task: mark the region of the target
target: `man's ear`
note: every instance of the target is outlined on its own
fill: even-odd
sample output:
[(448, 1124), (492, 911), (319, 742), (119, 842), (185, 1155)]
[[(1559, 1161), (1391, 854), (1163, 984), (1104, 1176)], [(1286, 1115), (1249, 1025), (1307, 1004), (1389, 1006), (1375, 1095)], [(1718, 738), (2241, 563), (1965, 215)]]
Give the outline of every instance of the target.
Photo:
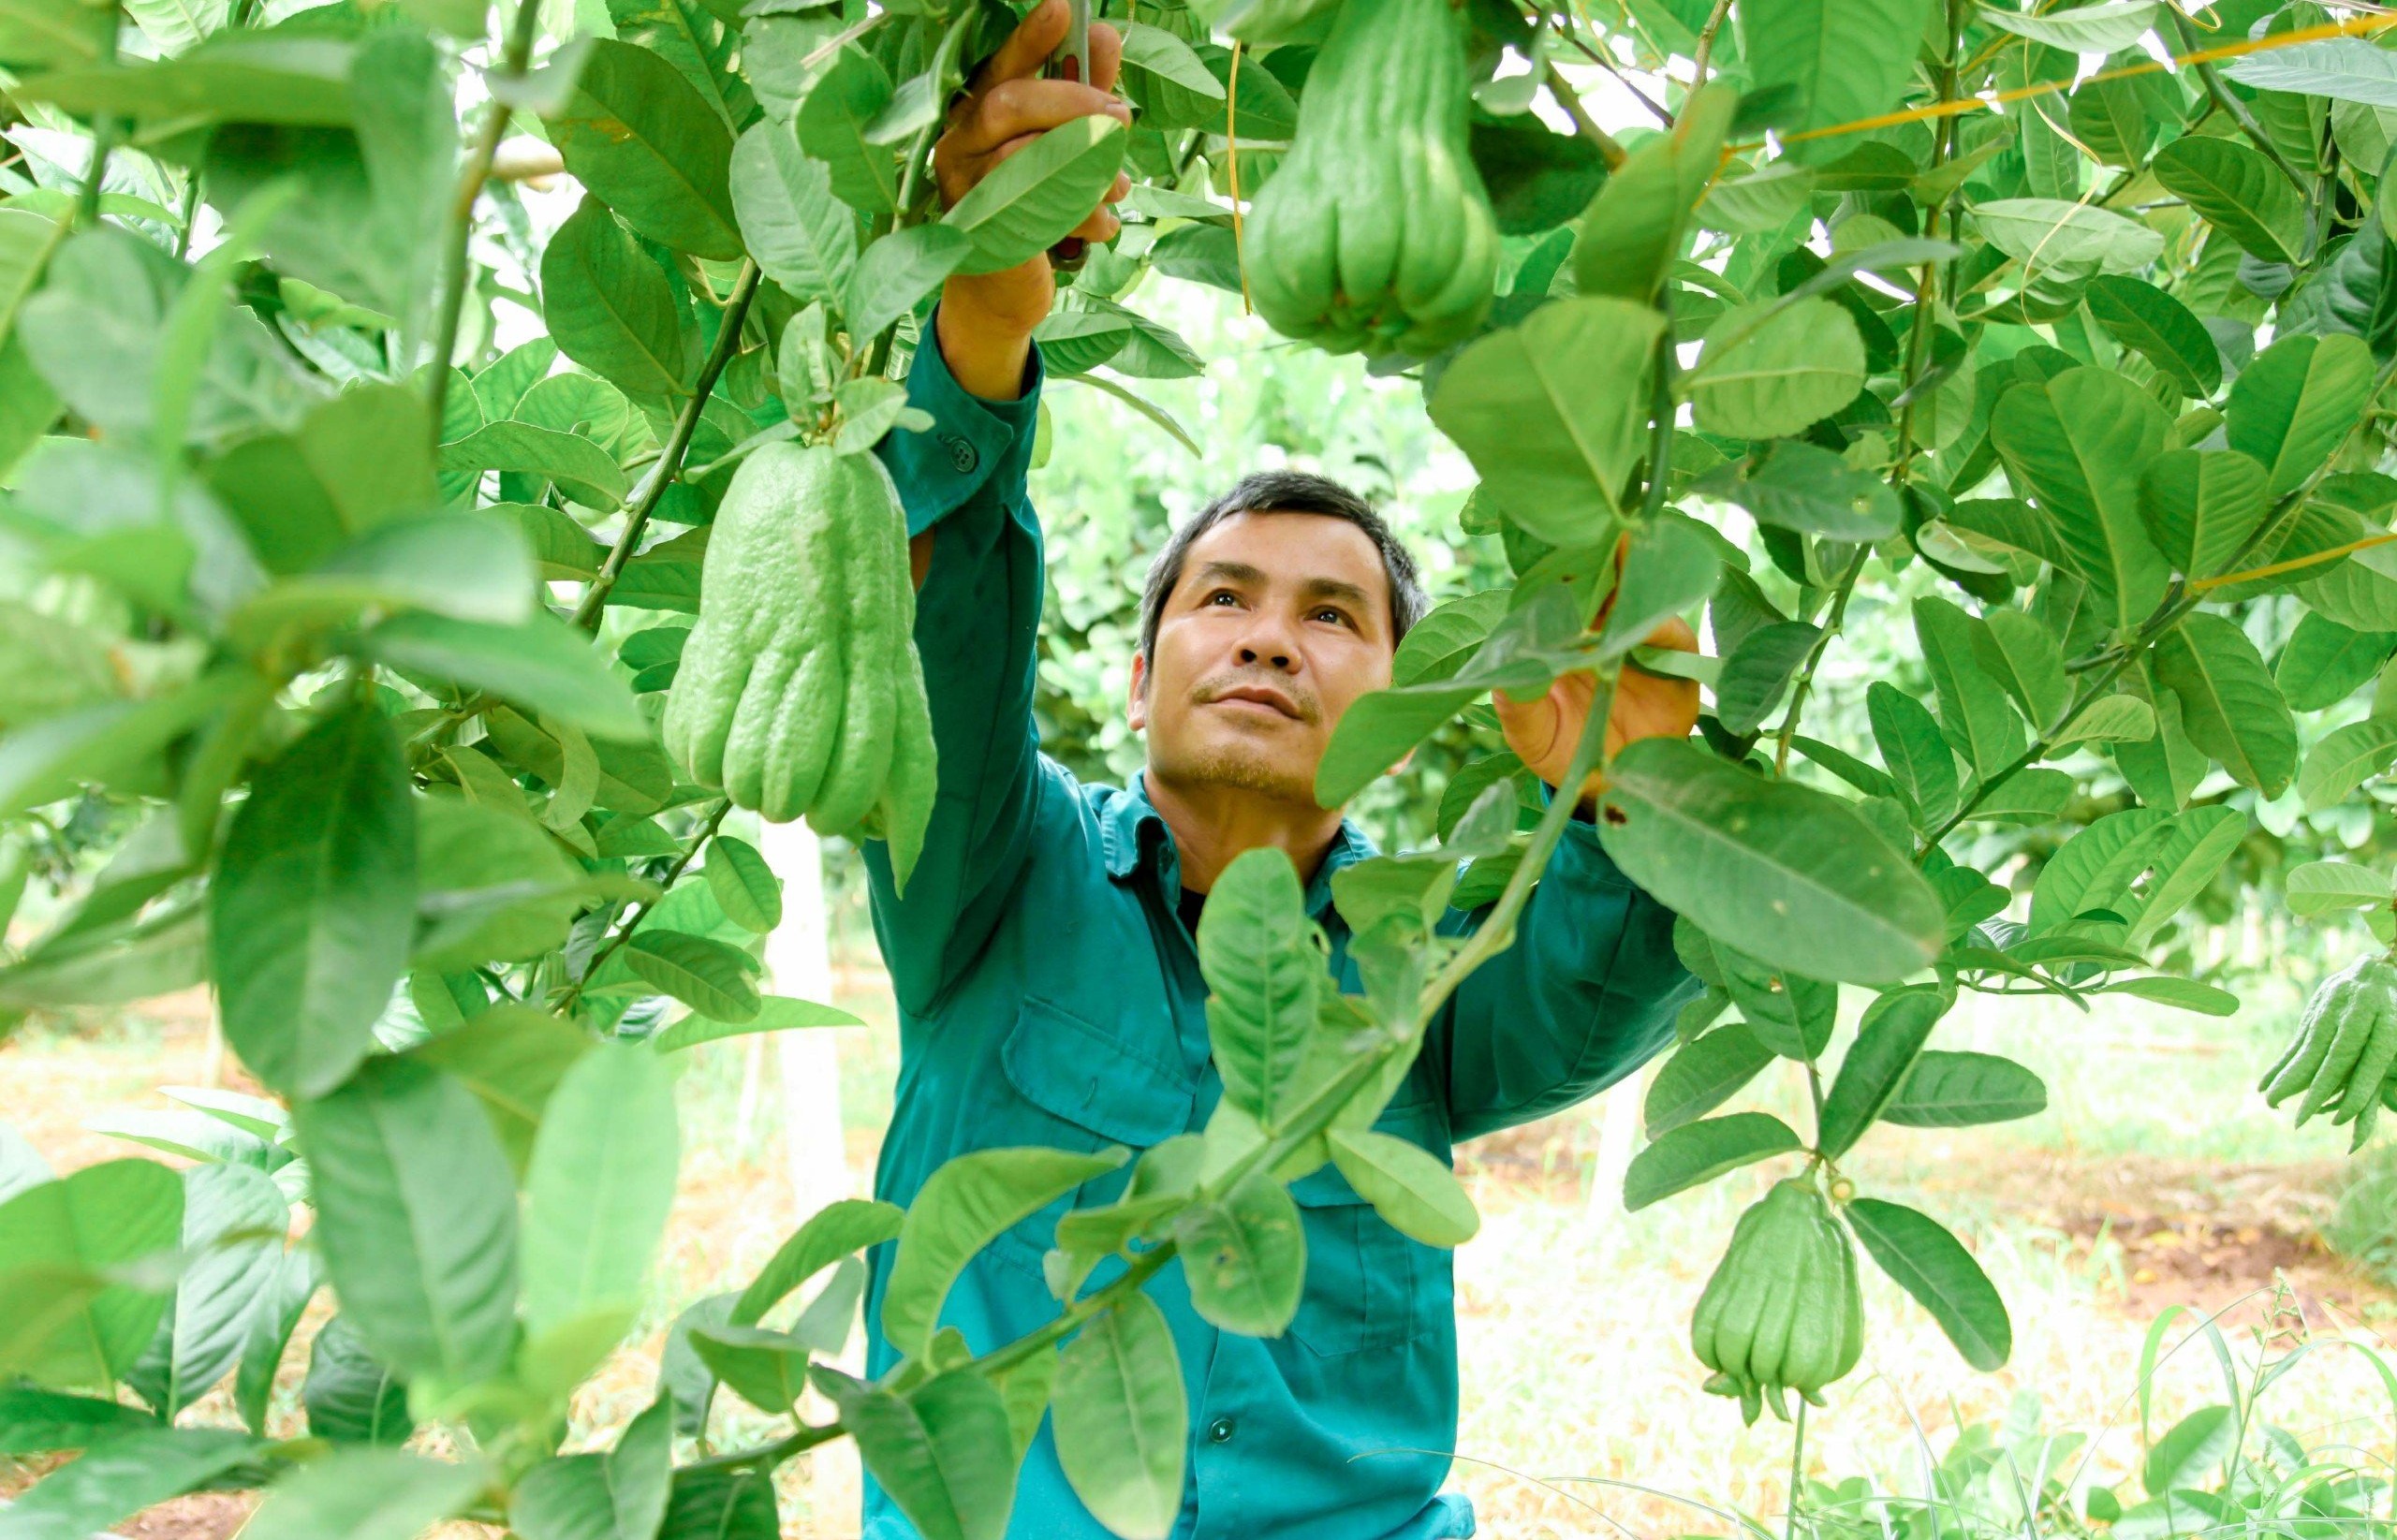
[(1131, 668), (1127, 703), (1127, 719), (1129, 726), (1135, 731), (1144, 730), (1146, 724), (1146, 660), (1144, 654), (1136, 652)]

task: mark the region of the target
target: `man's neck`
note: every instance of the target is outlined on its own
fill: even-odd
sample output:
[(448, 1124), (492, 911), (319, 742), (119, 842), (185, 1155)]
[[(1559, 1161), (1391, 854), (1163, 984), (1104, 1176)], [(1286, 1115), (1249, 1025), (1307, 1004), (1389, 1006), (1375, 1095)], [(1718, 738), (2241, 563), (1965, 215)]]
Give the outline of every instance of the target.
[(1198, 892), (1210, 892), (1217, 877), (1231, 861), (1250, 849), (1268, 846), (1283, 850), (1291, 859), (1302, 883), (1310, 881), (1340, 833), (1341, 812), (1269, 797), (1249, 789), (1211, 785), (1175, 787), (1144, 771), (1143, 784), (1149, 799), (1174, 835), (1179, 860), (1181, 887)]

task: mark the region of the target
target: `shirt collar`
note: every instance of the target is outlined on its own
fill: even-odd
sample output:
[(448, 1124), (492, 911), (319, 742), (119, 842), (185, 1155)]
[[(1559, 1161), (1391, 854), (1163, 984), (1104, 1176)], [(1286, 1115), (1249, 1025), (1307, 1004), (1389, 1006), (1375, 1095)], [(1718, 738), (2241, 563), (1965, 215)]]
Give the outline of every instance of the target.
[[(1132, 777), (1125, 787), (1116, 790), (1099, 816), (1102, 860), (1111, 879), (1125, 880), (1140, 864), (1148, 852), (1162, 879), (1179, 887), (1179, 862), (1171, 830), (1146, 794), (1144, 774)], [(1376, 854), (1371, 839), (1353, 821), (1344, 818), (1334, 841), (1305, 891), (1307, 915), (1318, 918), (1331, 901), (1331, 879), (1335, 873)]]

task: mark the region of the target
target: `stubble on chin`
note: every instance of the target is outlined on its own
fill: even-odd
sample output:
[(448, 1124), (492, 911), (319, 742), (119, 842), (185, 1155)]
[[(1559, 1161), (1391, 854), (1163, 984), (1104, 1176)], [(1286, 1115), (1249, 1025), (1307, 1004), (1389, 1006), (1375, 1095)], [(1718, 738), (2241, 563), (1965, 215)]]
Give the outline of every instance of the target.
[(1312, 768), (1303, 773), (1271, 755), (1262, 745), (1233, 742), (1207, 744), (1187, 755), (1174, 756), (1164, 763), (1153, 763), (1151, 770), (1162, 779), (1187, 791), (1238, 792), (1275, 800), (1315, 806)]

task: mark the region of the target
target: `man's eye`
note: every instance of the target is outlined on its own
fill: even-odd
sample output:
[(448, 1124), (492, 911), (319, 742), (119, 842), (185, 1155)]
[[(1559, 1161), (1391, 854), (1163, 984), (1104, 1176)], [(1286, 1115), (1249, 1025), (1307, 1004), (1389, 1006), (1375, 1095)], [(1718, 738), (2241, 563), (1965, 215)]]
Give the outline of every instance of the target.
[(1327, 619), (1335, 623), (1346, 625), (1350, 623), (1346, 615), (1336, 609), (1326, 608), (1316, 611), (1316, 619)]
[(1229, 591), (1218, 590), (1209, 594), (1204, 602), (1210, 606), (1219, 602), (1237, 603), (1237, 596)]

